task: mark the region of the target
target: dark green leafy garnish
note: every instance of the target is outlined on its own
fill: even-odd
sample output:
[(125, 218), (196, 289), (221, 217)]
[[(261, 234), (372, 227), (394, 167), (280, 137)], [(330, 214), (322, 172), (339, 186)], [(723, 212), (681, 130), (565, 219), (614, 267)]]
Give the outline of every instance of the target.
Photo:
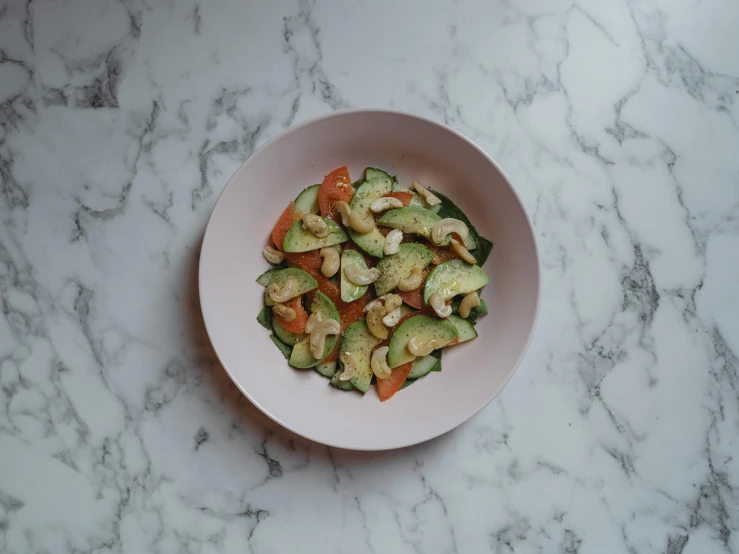
[(288, 345), (283, 342), (273, 333), (269, 335), (272, 340), (278, 347), (286, 358), (289, 359), (292, 352), (292, 348)]
[(270, 307), (265, 305), (257, 316), (257, 320), (262, 326), (271, 331), (272, 329), (272, 311)]
[(436, 191), (432, 192), (442, 201), (441, 208), (437, 214), (441, 219), (452, 218), (463, 221), (467, 226), (470, 232), (477, 244), (477, 248), (472, 252), (479, 266), (483, 266), (494, 246), (494, 243), (481, 236), (461, 209), (454, 204), (448, 197)]

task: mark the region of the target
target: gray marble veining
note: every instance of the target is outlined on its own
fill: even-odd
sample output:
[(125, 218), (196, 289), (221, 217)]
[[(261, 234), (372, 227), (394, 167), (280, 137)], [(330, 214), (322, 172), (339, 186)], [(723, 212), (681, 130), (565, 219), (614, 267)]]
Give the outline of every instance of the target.
[[(724, 0), (414, 2), (242, 1), (4, 0), (0, 10), (0, 552), (346, 552), (637, 553), (693, 554), (739, 552), (739, 41), (739, 3)], [(534, 343), (517, 374), (499, 397), (470, 422), (440, 439), (400, 451), (366, 454), (325, 448), (296, 437), (265, 418), (238, 393), (216, 361), (201, 322), (196, 289), (197, 255), (207, 217), (229, 176), (256, 148), (291, 124), (333, 109), (390, 106), (441, 120), (474, 139), (500, 163), (520, 192), (535, 223), (543, 262), (543, 305)]]

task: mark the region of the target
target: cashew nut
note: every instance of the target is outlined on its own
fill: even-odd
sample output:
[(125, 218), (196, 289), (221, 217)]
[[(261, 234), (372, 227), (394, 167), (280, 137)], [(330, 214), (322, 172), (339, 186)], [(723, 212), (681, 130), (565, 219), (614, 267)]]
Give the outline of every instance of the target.
[(411, 272), (409, 276), (405, 278), (400, 280), (398, 284), (398, 289), (405, 292), (417, 289), (421, 286), (423, 279), (423, 274), (421, 268), (414, 268)]
[(413, 337), (408, 341), (407, 348), (410, 353), (416, 356), (424, 356), (428, 355), (439, 346), (437, 341), (433, 339), (426, 343), (422, 343), (418, 341)]
[(464, 240), (468, 239), (469, 233), (467, 225), (460, 220), (452, 218), (444, 218), (434, 225), (431, 235), (432, 242), (437, 245), (441, 245), (445, 240), (448, 234), (455, 232)]
[(387, 355), (389, 350), (389, 346), (384, 346), (375, 350), (371, 358), (371, 369), (378, 379), (386, 379), (391, 375), (392, 371), (387, 362)]
[(392, 229), (386, 236), (384, 242), (383, 250), (385, 255), (390, 255), (399, 253), (399, 247), (401, 240), (402, 242), (403, 235), (402, 231), (398, 229)]
[(328, 226), (321, 216), (313, 214), (307, 213), (302, 216), (303, 227), (307, 229), (317, 237), (322, 238), (326, 237), (328, 234)]
[(383, 298), (385, 302), (385, 308), (388, 313), (393, 311), (401, 306), (403, 301), (401, 295), (390, 293), (380, 298)]
[(354, 284), (360, 286), (365, 286), (371, 284), (377, 279), (378, 279), (381, 273), (377, 268), (365, 269), (361, 268), (358, 264), (354, 263), (345, 266), (343, 270), (348, 280)]
[(294, 321), (297, 315), (295, 310), (283, 304), (276, 304), (273, 308), (273, 312), (277, 315), (281, 317), (285, 322), (290, 322)]
[(480, 305), (480, 300), (479, 296), (477, 292), (473, 292), (466, 295), (461, 302), (459, 306), (459, 316), (463, 318), (467, 318), (470, 314), (471, 309)]
[(446, 304), (445, 300), (443, 298), (438, 292), (435, 292), (430, 295), (429, 302), (432, 307), (439, 318), (447, 318), (452, 312), (452, 307)]
[(376, 304), (368, 313), (366, 317), (367, 326), (372, 335), (382, 340), (388, 339), (388, 331), (383, 322), (382, 319), (387, 313), (384, 306), (380, 304)]
[(340, 324), (335, 320), (329, 319), (317, 323), (310, 334), (309, 343), (311, 353), (314, 358), (319, 359), (323, 358), (325, 342), (327, 335), (338, 335), (340, 332)]
[(342, 352), (340, 355), (340, 360), (343, 364), (344, 368), (343, 372), (339, 376), (339, 380), (343, 381), (347, 381), (353, 378), (357, 371), (358, 365), (355, 358), (351, 353), (347, 352)]
[(268, 288), (268, 292), (270, 299), (276, 303), (282, 303), (286, 302), (295, 296), (295, 291), (296, 285), (294, 279), (288, 279), (282, 288), (276, 283), (271, 283)]
[(346, 227), (350, 226), (349, 219), (350, 215), (352, 211), (349, 205), (346, 201), (338, 201), (333, 204), (333, 208), (335, 212), (339, 213), (342, 219), (342, 224)]
[(451, 244), (453, 248), (460, 257), (465, 261), (472, 264), (478, 263), (477, 262), (476, 258), (467, 250), (465, 246), (460, 243), (456, 239), (452, 239)]
[(364, 307), (363, 311), (364, 313), (368, 313), (374, 306), (379, 305), (377, 304), (382, 305), (385, 297), (384, 296), (375, 299), (370, 302)]
[(373, 217), (365, 217), (363, 218), (359, 212), (355, 210), (350, 213), (349, 218), (349, 223), (352, 228), (359, 233), (364, 234), (368, 233), (375, 229), (375, 221)]
[(440, 199), (416, 181), (413, 181), (413, 186), (417, 193), (422, 196), (429, 205), (433, 206), (441, 203)]
[(383, 212), (384, 211), (395, 208), (403, 208), (403, 203), (399, 199), (392, 197), (382, 197), (372, 202), (370, 207), (371, 211), (375, 213)]
[(313, 312), (306, 322), (305, 329), (305, 333), (310, 334), (314, 329), (316, 325), (322, 321), (322, 317), (320, 312)]
[(394, 327), (399, 321), (401, 317), (401, 311), (399, 307), (394, 309), (382, 318), (383, 324), (388, 327)]
[(280, 251), (276, 249), (271, 246), (268, 246), (262, 250), (263, 257), (270, 263), (273, 264), (277, 264), (281, 263), (284, 259), (284, 255)]
[(339, 270), (340, 264), (340, 259), (337, 250), (331, 247), (325, 247), (320, 250), (320, 256), (324, 259), (320, 270), (325, 277), (332, 277)]

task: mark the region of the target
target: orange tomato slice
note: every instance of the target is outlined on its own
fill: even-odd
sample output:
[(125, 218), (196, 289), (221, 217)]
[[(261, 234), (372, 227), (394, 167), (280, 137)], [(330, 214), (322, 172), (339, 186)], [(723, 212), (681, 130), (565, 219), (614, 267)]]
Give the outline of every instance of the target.
[(319, 190), (319, 206), (322, 217), (333, 217), (332, 209), (335, 202), (342, 200), (348, 202), (351, 200), (354, 190), (352, 186), (347, 166), (336, 169), (327, 175), (324, 179)]

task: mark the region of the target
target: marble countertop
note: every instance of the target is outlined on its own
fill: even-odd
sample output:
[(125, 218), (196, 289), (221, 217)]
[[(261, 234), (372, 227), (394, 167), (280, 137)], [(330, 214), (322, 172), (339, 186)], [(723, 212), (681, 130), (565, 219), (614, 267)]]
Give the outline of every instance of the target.
[[(6, 553), (86, 552), (423, 553), (694, 553), (739, 552), (739, 39), (739, 3), (715, 0), (432, 2), (220, 1), (11, 0), (0, 4), (0, 551)], [(543, 264), (543, 300), (539, 324), (528, 355), (506, 389), (474, 419), (435, 441), (402, 450), (373, 454), (336, 450), (308, 442), (271, 423), (239, 394), (218, 364), (203, 328), (196, 288), (199, 247), (209, 213), (230, 175), (257, 147), (292, 124), (334, 109), (389, 106), (437, 119), (470, 136), (499, 162), (519, 191), (535, 223)]]

